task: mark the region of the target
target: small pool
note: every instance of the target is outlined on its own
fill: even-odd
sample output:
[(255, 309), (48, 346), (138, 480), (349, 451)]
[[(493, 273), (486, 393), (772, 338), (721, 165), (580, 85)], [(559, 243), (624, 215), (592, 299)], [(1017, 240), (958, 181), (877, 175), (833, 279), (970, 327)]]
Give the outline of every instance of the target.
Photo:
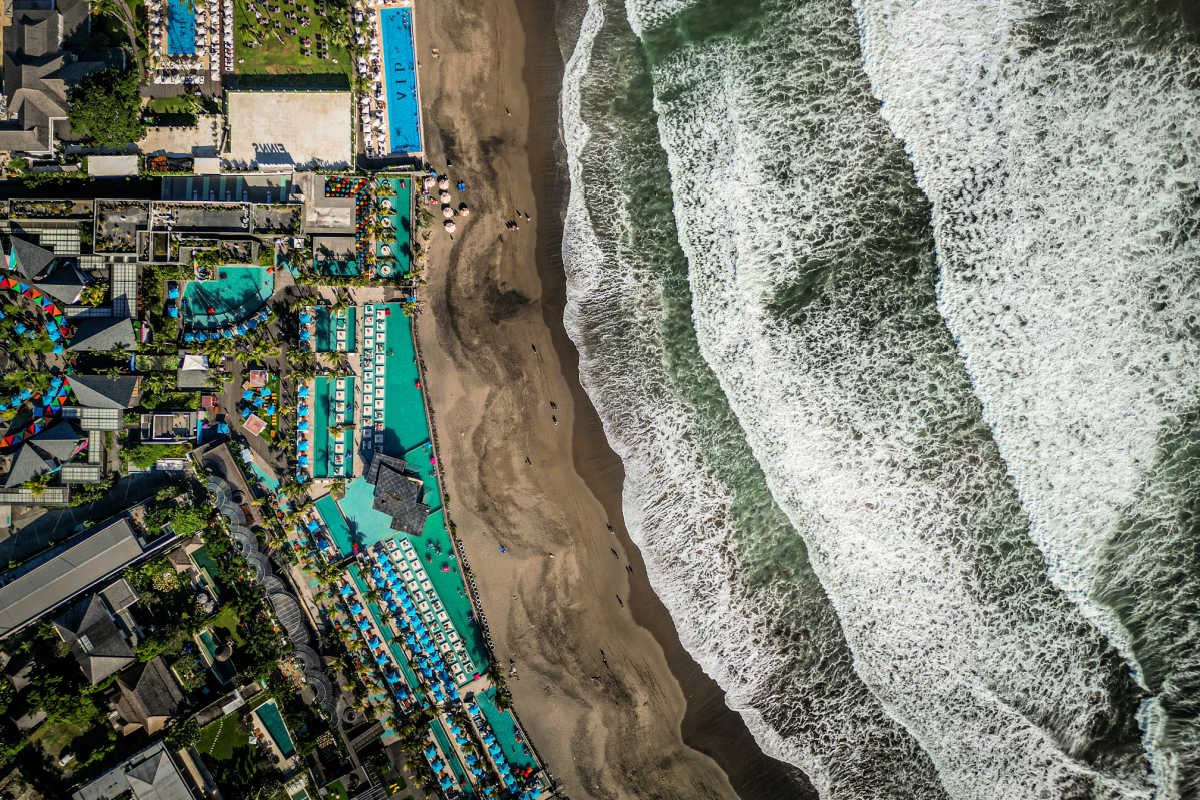
[(318, 308), (315, 315), (316, 331), (316, 352), (339, 352), (337, 337), (338, 331), (343, 331), (346, 344), (344, 352), (354, 352), (356, 347), (355, 336), (355, 327), (356, 311), (355, 307), (351, 306), (344, 309), (340, 314), (332, 311), (327, 307)]
[(380, 17), (384, 58), (386, 93), (390, 148), (392, 153), (416, 153), (422, 151), (412, 20), (412, 8), (386, 8), (380, 10)]
[(184, 290), (182, 300), (184, 318), (190, 327), (198, 329), (212, 329), (230, 326), (242, 321), (261, 308), (274, 291), (274, 277), (265, 267), (249, 266), (222, 266), (214, 268), (217, 278), (210, 280), (188, 282)]
[(205, 660), (216, 680), (223, 686), (231, 685), (237, 672), (230, 661), (218, 661), (215, 656), (217, 648), (215, 640), (210, 630), (203, 630), (197, 635), (206, 657)]
[(290, 758), (295, 752), (294, 745), (283, 719), (274, 700), (269, 700), (256, 708), (253, 712), (263, 726), (268, 732), (285, 759)]
[(194, 55), (196, 51), (196, 16), (193, 4), (186, 0), (167, 0), (167, 54), (172, 55)]
[(255, 474), (265, 487), (273, 491), (277, 492), (282, 484), (279, 480), (262, 469), (254, 460), (248, 462), (249, 469)]

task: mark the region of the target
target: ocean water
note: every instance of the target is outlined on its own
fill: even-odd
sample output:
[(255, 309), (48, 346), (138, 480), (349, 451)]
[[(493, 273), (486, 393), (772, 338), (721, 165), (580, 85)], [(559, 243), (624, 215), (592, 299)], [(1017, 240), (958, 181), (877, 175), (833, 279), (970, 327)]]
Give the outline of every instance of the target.
[(590, 0), (567, 64), (561, 111), (572, 188), (563, 247), (568, 280), (567, 329), (581, 351), (581, 377), (626, 468), (625, 516), (685, 646), (722, 687), (766, 751), (803, 769), (823, 798), (1181, 798), (1197, 796), (1200, 743), (1200, 610), (1198, 337), (1196, 112), (1200, 59), (1194, 22), (1172, 3), (663, 0)]

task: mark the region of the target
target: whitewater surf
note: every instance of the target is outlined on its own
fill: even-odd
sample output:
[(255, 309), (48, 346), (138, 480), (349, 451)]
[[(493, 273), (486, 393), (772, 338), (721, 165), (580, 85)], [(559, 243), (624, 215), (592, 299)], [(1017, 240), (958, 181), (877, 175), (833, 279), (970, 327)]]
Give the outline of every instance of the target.
[(723, 688), (766, 751), (803, 769), (823, 798), (1182, 798), (1194, 795), (1197, 687), (1195, 530), (1197, 336), (1195, 115), (1197, 40), (1170, 8), (1036, 3), (958, 3), (591, 0), (567, 65), (561, 109), (571, 185), (563, 249), (568, 281), (567, 329), (579, 347), (581, 378), (626, 469), (626, 520), (686, 647)]

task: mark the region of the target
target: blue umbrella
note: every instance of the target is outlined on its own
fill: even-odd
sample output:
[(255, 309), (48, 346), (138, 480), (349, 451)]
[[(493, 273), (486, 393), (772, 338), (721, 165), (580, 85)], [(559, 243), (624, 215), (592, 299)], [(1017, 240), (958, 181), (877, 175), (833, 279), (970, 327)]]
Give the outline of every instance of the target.
[(169, 317), (174, 318), (179, 318), (179, 311), (177, 307), (171, 306), (167, 308)]
[(307, 432), (309, 428), (308, 427), (308, 421), (301, 421), (298, 425), (298, 430), (301, 432)]

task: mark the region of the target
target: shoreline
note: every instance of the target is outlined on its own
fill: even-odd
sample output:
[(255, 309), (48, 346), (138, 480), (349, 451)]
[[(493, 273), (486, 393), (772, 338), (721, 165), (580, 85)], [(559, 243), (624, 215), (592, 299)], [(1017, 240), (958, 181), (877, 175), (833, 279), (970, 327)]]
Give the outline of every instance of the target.
[[(512, 659), (509, 684), (520, 719), (551, 773), (570, 797), (766, 798), (804, 796), (805, 783), (792, 783), (793, 769), (762, 754), (739, 716), (726, 707), (720, 690), (684, 651), (663, 605), (649, 587), (640, 555), (625, 533), (620, 512), (621, 464), (605, 440), (598, 418), (577, 380), (577, 355), (562, 325), (565, 289), (560, 243), (567, 187), (558, 129), (558, 97), (563, 75), (553, 0), (484, 0), (477, 6), (430, 5), (416, 15), (427, 158), (435, 168), (469, 184), (464, 199), (473, 211), (451, 238), (432, 222), (422, 310), (416, 321), (429, 376), (427, 390), (443, 428), (440, 450), (449, 508), (470, 557), (501, 665)], [(519, 218), (519, 232), (503, 223)]]
[[(601, 420), (579, 380), (577, 349), (564, 329), (563, 316), (566, 300), (566, 276), (562, 256), (563, 222), (570, 188), (559, 130), (559, 101), (564, 64), (559, 58), (552, 82), (529, 74), (538, 67), (540, 40), (557, 41), (555, 0), (517, 0), (527, 34), (525, 84), (532, 103), (527, 152), (534, 178), (534, 193), (540, 218), (548, 221), (540, 226), (534, 257), (542, 288), (542, 315), (554, 343), (562, 376), (571, 392), (575, 409), (573, 466), (605, 510), (633, 570), (630, 574), (627, 604), (635, 621), (653, 635), (686, 699), (681, 727), (683, 743), (715, 760), (742, 799), (816, 796), (815, 790), (799, 770), (764, 754), (740, 715), (727, 706), (724, 692), (683, 647), (670, 615), (649, 582), (642, 556), (625, 527), (622, 510), (623, 464), (606, 439)], [(538, 20), (551, 20), (549, 31), (539, 27)]]

